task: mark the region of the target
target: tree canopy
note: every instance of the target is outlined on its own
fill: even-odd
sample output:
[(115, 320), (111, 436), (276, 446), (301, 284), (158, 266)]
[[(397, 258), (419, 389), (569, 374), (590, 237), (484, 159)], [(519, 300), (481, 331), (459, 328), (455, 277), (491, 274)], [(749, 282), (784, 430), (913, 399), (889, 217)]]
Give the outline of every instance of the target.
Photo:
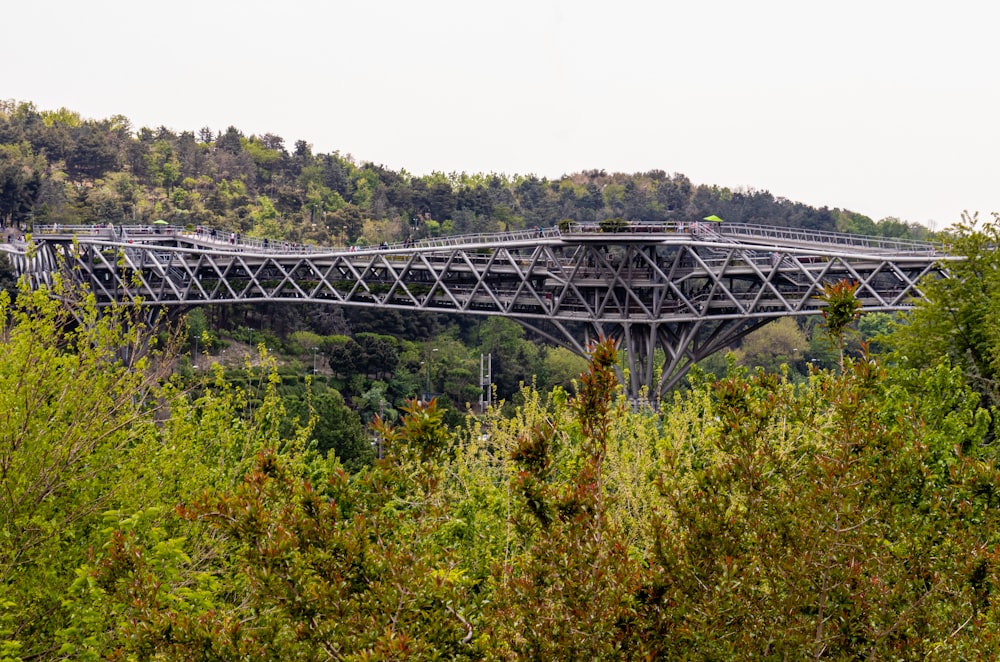
[(567, 218), (582, 222), (598, 222), (608, 219), (662, 221), (719, 215), (728, 221), (829, 230), (857, 230), (894, 236), (921, 234), (920, 226), (897, 221), (876, 222), (853, 212), (812, 207), (757, 190), (693, 184), (685, 175), (657, 170), (627, 174), (592, 170), (570, 174), (555, 180), (528, 175), (445, 173), (415, 176), (341, 154), (315, 154), (305, 140), (296, 140), (290, 153), (283, 138), (272, 134), (246, 135), (233, 125), (220, 132), (204, 127), (196, 132), (144, 127), (135, 130), (124, 116), (91, 121), (70, 110), (40, 111), (31, 102), (0, 102), (0, 217), (7, 223), (45, 222), (67, 224), (148, 222), (161, 218), (175, 224), (203, 225), (244, 234), (325, 244), (368, 243), (439, 233), (488, 232), (540, 226), (550, 227)]
[(991, 414), (960, 370), (941, 360), (920, 370), (847, 355), (840, 370), (813, 370), (806, 382), (738, 367), (720, 380), (696, 379), (658, 411), (633, 408), (617, 383), (613, 343), (595, 344), (576, 393), (523, 387), (517, 409), (491, 411), (449, 427), (437, 402), (409, 401), (395, 421), (379, 418), (370, 431), (380, 458), (349, 471), (336, 455), (320, 452), (325, 438), (317, 418), (330, 418), (342, 434), (352, 427), (335, 395), (321, 390), (305, 401), (282, 399), (273, 367), (255, 392), (226, 381), (217, 366), (196, 390), (179, 389), (169, 350), (122, 362), (160, 334), (123, 310), (101, 317), (82, 299), (83, 316), (41, 293), (22, 292), (16, 303), (0, 293), (3, 398), (0, 547), (0, 650), (9, 659), (101, 658), (212, 659), (636, 659), (667, 658), (988, 659), (999, 653), (995, 596), (1000, 468), (988, 439)]

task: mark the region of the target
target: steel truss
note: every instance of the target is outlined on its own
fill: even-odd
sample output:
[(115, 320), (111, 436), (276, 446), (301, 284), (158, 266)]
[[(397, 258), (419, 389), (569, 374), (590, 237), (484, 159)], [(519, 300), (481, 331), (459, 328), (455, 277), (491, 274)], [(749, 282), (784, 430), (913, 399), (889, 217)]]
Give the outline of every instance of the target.
[[(14, 267), (37, 287), (47, 285), (58, 271), (90, 287), (100, 305), (137, 300), (157, 306), (268, 302), (295, 302), (505, 316), (584, 356), (591, 340), (614, 337), (624, 348), (630, 396), (657, 398), (679, 382), (692, 365), (779, 316), (820, 314), (823, 305), (818, 296), (825, 284), (847, 279), (858, 284), (857, 294), (865, 312), (902, 310), (923, 296), (918, 281), (930, 274), (942, 274), (947, 258), (929, 245), (876, 242), (847, 235), (822, 236), (784, 229), (738, 225), (710, 228), (676, 224), (670, 227), (647, 226), (613, 234), (577, 226), (568, 232), (528, 233), (457, 238), (441, 245), (420, 244), (359, 251), (273, 248), (210, 241), (201, 235), (182, 233), (128, 240), (98, 236), (38, 236), (30, 249), (13, 255)], [(657, 361), (657, 349), (663, 352), (665, 363)]]

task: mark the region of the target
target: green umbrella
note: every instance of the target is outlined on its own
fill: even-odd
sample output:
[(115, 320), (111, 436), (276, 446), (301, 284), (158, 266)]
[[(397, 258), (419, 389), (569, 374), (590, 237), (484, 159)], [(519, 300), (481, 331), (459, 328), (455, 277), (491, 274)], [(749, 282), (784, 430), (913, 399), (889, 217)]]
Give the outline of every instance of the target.
[(155, 225), (168, 225), (168, 222), (162, 219), (159, 219), (155, 221), (154, 222)]
[(711, 215), (709, 216), (703, 218), (705, 219), (702, 220), (713, 222), (723, 222), (723, 219), (715, 215)]

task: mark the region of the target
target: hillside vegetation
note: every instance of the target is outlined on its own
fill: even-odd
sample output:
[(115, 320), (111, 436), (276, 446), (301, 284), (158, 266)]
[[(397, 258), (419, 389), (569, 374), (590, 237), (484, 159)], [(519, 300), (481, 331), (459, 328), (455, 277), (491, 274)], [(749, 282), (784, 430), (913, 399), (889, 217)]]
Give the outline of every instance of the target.
[(555, 226), (561, 218), (591, 223), (611, 218), (653, 221), (698, 219), (711, 214), (736, 222), (912, 237), (926, 233), (926, 228), (891, 218), (874, 220), (846, 210), (819, 208), (777, 197), (766, 191), (694, 184), (685, 175), (661, 171), (627, 174), (591, 170), (551, 180), (530, 175), (444, 173), (416, 176), (338, 153), (314, 154), (307, 140), (298, 140), (290, 147), (277, 135), (247, 136), (234, 126), (218, 132), (208, 128), (178, 133), (165, 127), (135, 129), (123, 115), (93, 121), (67, 109), (44, 111), (27, 102), (0, 102), (0, 217), (5, 225), (37, 222), (69, 224), (150, 222), (161, 218), (175, 224), (204, 225), (248, 235), (332, 245), (399, 240), (409, 236), (480, 232)]

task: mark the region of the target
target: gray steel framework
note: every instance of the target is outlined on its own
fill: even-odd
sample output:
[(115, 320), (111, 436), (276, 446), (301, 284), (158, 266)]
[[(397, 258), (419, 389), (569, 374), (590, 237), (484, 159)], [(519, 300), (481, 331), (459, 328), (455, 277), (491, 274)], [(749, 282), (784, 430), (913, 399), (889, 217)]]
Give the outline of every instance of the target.
[[(865, 312), (903, 310), (920, 297), (919, 280), (930, 274), (942, 274), (948, 257), (929, 244), (759, 226), (703, 223), (629, 224), (609, 233), (596, 226), (575, 225), (560, 230), (467, 236), (364, 249), (326, 249), (252, 240), (203, 231), (137, 229), (73, 228), (73, 234), (42, 227), (29, 247), (9, 249), (17, 271), (29, 278), (33, 287), (45, 286), (58, 271), (91, 288), (100, 305), (135, 300), (159, 306), (281, 301), (505, 316), (584, 356), (589, 342), (602, 336), (618, 339), (625, 350), (630, 395), (641, 398), (645, 390), (657, 396), (676, 385), (692, 365), (775, 318), (821, 313), (819, 294), (824, 284), (847, 279), (858, 284), (857, 294)], [(658, 366), (656, 349), (664, 352), (665, 364)]]

